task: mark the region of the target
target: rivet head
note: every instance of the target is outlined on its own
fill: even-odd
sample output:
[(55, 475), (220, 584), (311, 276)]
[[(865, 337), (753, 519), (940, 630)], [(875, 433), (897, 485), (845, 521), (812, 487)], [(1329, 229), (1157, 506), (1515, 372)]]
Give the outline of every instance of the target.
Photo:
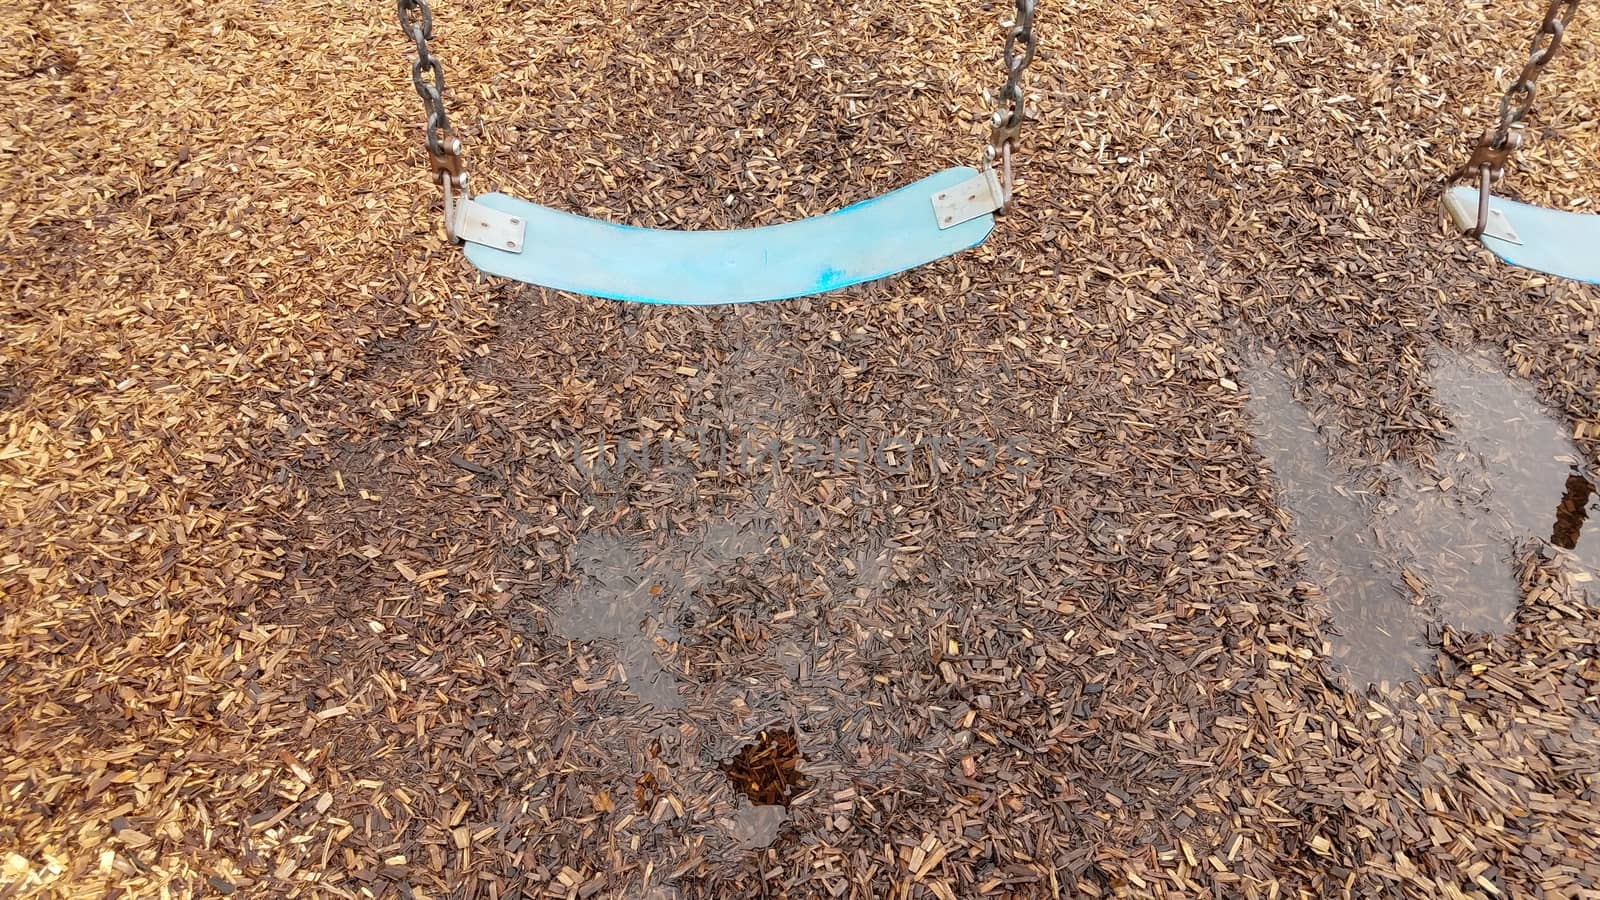
[(516, 245), (516, 241), (506, 241), (506, 247), (511, 249), (515, 249)]

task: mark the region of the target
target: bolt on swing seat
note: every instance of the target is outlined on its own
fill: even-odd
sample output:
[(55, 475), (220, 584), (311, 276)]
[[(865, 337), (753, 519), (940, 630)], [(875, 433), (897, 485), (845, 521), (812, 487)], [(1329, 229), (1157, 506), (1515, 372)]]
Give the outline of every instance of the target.
[(1577, 12), (1578, 0), (1548, 0), (1541, 25), (1535, 34), (1527, 64), (1501, 99), (1498, 124), (1484, 132), (1467, 163), (1451, 177), (1442, 198), (1446, 210), (1464, 235), (1478, 238), (1485, 247), (1509, 264), (1565, 278), (1600, 284), (1600, 215), (1549, 209), (1494, 196), (1491, 189), (1502, 178), (1508, 161), (1522, 143), (1523, 118), (1531, 111), (1538, 77), (1558, 52), (1565, 32)]
[[(1008, 208), (1012, 193), (1011, 151), (1025, 116), (1020, 78), (1037, 49), (1031, 27), (1037, 0), (1016, 0), (1017, 18), (1009, 27), (1004, 53), (1007, 76), (980, 169), (952, 167), (911, 184), (827, 214), (771, 226), (750, 229), (690, 231), (639, 228), (568, 213), (498, 193), (470, 197), (460, 149), (444, 112), (442, 68), (428, 50), (433, 16), (426, 0), (398, 0), (401, 28), (416, 44), (418, 55), (412, 80), (426, 107), (428, 152), (444, 191), (446, 230), (452, 240), (464, 244), (466, 258), (484, 273), (565, 291), (616, 300), (671, 305), (716, 305), (791, 299), (878, 279), (944, 258), (982, 243), (993, 230), (996, 216)], [(1003, 161), (1003, 179), (993, 167)]]

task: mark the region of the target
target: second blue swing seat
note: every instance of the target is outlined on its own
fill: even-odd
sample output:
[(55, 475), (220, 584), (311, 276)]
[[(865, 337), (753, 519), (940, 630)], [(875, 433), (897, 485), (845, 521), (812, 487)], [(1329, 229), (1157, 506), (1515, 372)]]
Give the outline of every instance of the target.
[(972, 168), (954, 167), (888, 193), (827, 214), (767, 227), (726, 231), (680, 231), (638, 228), (570, 214), (495, 192), (472, 198), (477, 204), (518, 218), (526, 224), (520, 248), (514, 252), (474, 242), (466, 244), (466, 257), (483, 272), (561, 290), (617, 300), (674, 305), (711, 305), (779, 300), (815, 294), (892, 275), (981, 244), (994, 228), (994, 215), (988, 212), (941, 229), (932, 199), (935, 194), (969, 181), (977, 174)]
[[(1506, 263), (1560, 277), (1586, 282), (1600, 284), (1600, 215), (1551, 209), (1491, 196), (1489, 227), (1479, 238), (1483, 245)], [(1478, 192), (1473, 186), (1458, 185), (1447, 189), (1446, 207), (1464, 230), (1475, 224)]]

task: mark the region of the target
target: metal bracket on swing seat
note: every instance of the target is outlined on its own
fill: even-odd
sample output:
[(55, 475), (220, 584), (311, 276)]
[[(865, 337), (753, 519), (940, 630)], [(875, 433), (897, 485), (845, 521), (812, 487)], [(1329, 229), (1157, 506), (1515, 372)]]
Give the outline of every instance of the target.
[(944, 230), (1004, 208), (1006, 204), (1005, 192), (994, 169), (987, 166), (970, 178), (958, 184), (935, 193), (931, 198), (939, 230)]
[(447, 234), (452, 241), (465, 241), (512, 253), (520, 253), (523, 248), (526, 224), (522, 219), (478, 203), (466, 192), (465, 184), (461, 184), (461, 196), (455, 196), (456, 185), (448, 173), (442, 179), (445, 197), (444, 209)]
[[(1480, 199), (1479, 189), (1462, 186), (1449, 188), (1444, 195), (1444, 205), (1458, 229), (1464, 232), (1474, 230), (1477, 224), (1479, 203), (1488, 201)], [(1482, 235), (1518, 245), (1523, 243), (1516, 230), (1501, 210), (1489, 205)]]

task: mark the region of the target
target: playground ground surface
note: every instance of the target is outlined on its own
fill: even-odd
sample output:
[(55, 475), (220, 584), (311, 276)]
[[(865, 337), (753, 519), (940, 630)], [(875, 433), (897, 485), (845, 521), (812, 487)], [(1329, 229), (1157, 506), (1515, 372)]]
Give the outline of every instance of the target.
[[(1443, 223), (1436, 195), (1493, 114), (1541, 11), (1524, 3), (1043, 3), (1015, 208), (983, 247), (890, 280), (805, 300), (730, 309), (639, 308), (483, 279), (444, 241), (422, 154), (408, 43), (383, 4), (42, 0), (0, 21), (7, 100), (0, 121), (0, 854), (0, 897), (152, 896), (349, 897), (1600, 897), (1600, 616), (1593, 571), (1526, 534), (1494, 558), (1514, 590), (1507, 615), (1466, 607), (1419, 568), (1393, 569), (1404, 601), (1391, 630), (1338, 619), (1367, 596), (1321, 577), (1316, 546), (1377, 547), (1410, 498), (1460, 494), (1451, 467), (1485, 454), (1514, 482), (1594, 470), (1600, 442), (1600, 290), (1504, 267)], [(434, 42), (477, 186), (639, 226), (737, 228), (822, 213), (977, 156), (998, 68), (1000, 6), (928, 2), (438, 3)], [(1584, 9), (1549, 71), (1508, 191), (1530, 202), (1595, 211), (1600, 191), (1600, 9)], [(1559, 431), (1546, 441), (1464, 452), (1435, 374), (1470, 356), (1516, 384)], [(1293, 460), (1325, 462), (1327, 491), (1296, 494)], [(1423, 675), (1363, 680), (1419, 646)], [(1489, 507), (1453, 499), (1451, 522)]]

